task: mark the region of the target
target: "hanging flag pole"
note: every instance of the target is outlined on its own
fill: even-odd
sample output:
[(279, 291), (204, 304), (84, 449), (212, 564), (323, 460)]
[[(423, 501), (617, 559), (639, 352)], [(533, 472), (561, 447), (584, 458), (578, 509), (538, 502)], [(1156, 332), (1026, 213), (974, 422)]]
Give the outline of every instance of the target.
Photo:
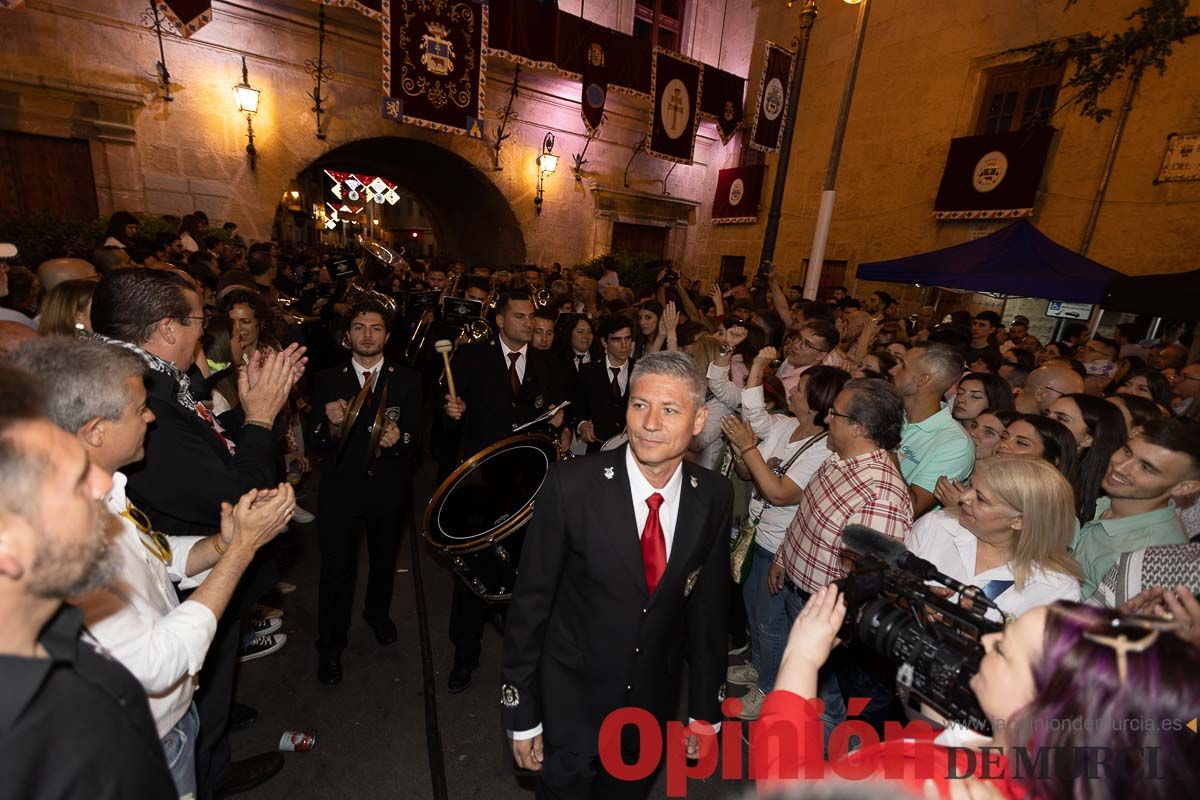
[(800, 13), (800, 33), (796, 48), (796, 57), (789, 85), (788, 109), (776, 171), (773, 193), (764, 234), (760, 263), (773, 261), (781, 215), (781, 210), (794, 131), (796, 126), (796, 115), (810, 36), (818, 12), (816, 0), (805, 0)]

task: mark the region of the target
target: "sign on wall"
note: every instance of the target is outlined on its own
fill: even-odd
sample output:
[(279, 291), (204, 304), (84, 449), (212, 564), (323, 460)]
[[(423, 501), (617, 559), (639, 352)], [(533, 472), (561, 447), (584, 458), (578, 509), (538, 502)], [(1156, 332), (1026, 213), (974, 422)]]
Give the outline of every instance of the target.
[(1154, 183), (1173, 181), (1189, 181), (1200, 180), (1200, 132), (1192, 133), (1173, 133), (1168, 136), (1167, 147), (1159, 174)]

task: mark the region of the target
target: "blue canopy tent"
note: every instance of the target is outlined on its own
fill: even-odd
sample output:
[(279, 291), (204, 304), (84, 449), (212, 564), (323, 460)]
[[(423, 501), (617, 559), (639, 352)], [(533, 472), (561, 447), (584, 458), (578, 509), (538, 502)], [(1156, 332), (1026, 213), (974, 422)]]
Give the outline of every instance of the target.
[(957, 289), (1073, 302), (1098, 303), (1102, 301), (1109, 282), (1124, 275), (1057, 244), (1039, 231), (1027, 220), (1022, 219), (987, 236), (970, 242), (907, 257), (859, 264), (856, 278), (863, 280), (909, 283)]

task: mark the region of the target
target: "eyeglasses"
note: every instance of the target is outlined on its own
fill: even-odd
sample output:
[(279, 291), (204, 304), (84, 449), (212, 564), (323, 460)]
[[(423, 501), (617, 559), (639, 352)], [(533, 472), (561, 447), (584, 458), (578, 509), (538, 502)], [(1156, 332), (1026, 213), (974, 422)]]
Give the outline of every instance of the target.
[(209, 322), (209, 317), (202, 315), (198, 316), (184, 316), (179, 319), (194, 320), (199, 320), (202, 330), (206, 330), (208, 326)]
[(127, 507), (125, 511), (121, 512), (120, 516), (130, 521), (142, 535), (141, 541), (146, 548), (159, 560), (165, 565), (169, 565), (172, 560), (172, 550), (169, 538), (163, 533), (153, 530), (151, 523), (147, 515), (131, 503), (127, 502)]
[(857, 421), (854, 416), (842, 413), (831, 407), (827, 412), (827, 415), (835, 417), (839, 417), (851, 421)]
[(830, 352), (828, 350), (821, 348), (804, 338), (799, 336), (791, 341), (792, 345), (801, 350), (811, 350), (822, 353)]

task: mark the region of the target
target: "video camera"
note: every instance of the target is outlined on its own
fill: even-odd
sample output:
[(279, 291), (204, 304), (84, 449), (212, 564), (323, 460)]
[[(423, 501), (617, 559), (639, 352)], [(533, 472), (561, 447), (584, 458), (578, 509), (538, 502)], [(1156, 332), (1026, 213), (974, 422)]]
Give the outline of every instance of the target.
[[(899, 666), (895, 682), (902, 699), (915, 696), (949, 720), (989, 736), (992, 729), (968, 683), (977, 672), (983, 655), (982, 635), (1001, 631), (1003, 624), (986, 617), (991, 610), (1004, 619), (996, 606), (977, 586), (965, 585), (939, 572), (933, 564), (912, 554), (898, 541), (864, 526), (852, 525), (843, 530), (842, 545), (855, 561), (851, 574), (835, 582), (845, 599), (847, 614), (839, 638), (846, 643), (855, 639)], [(959, 602), (938, 595), (928, 580), (959, 595)]]

